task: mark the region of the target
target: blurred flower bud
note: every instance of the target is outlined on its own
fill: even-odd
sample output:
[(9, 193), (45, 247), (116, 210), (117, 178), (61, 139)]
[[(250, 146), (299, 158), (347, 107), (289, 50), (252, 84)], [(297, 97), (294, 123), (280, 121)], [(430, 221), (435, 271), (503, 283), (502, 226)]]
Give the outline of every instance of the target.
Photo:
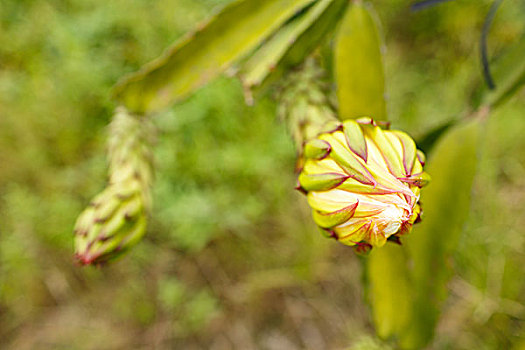
[(304, 144), (303, 153), (306, 159), (299, 177), (299, 189), (306, 193), (309, 205), (313, 208), (313, 217), (318, 226), (328, 235), (347, 245), (354, 246), (357, 251), (364, 252), (373, 247), (382, 247), (388, 239), (399, 243), (399, 235), (408, 233), (422, 212), (419, 204), (420, 188), (426, 184), (430, 178), (423, 170), (424, 154), (418, 150), (412, 138), (403, 132), (395, 130), (384, 130), (376, 122), (369, 118), (362, 119), (327, 123), (326, 130)]
[(98, 195), (94, 198), (90, 204), (78, 218), (75, 228), (75, 245), (76, 257), (81, 264), (102, 264), (121, 255), (140, 240), (145, 233), (147, 214), (151, 206), (150, 188), (153, 180), (152, 157), (150, 147), (153, 131), (153, 127), (145, 117), (130, 115), (125, 109), (118, 109), (110, 126), (109, 154), (110, 164), (110, 178), (109, 185)]

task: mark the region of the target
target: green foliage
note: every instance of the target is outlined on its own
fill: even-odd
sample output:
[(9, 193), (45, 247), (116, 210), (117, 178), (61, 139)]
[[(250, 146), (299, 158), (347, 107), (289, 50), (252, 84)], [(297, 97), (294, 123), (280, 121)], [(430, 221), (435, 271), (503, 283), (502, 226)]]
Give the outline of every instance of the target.
[(524, 34), (517, 43), (513, 43), (511, 47), (500, 57), (491, 66), (493, 77), (497, 84), (494, 90), (490, 90), (485, 86), (483, 86), (481, 98), (481, 104), (485, 106), (497, 106), (508, 98), (525, 83), (525, 36)]
[(383, 68), (382, 45), (377, 22), (372, 13), (371, 5), (356, 1), (348, 8), (340, 26), (337, 31), (334, 46), (334, 78), (337, 88), (338, 109), (340, 118), (345, 119), (367, 116), (377, 120), (386, 120), (385, 85)]
[[(446, 295), (446, 284), (451, 274), (447, 262), (455, 246), (469, 212), (470, 193), (476, 167), (479, 125), (476, 120), (466, 127), (454, 127), (441, 136), (429, 162), (427, 169), (432, 176), (437, 178), (436, 182), (423, 192), (422, 202), (424, 210), (430, 213), (423, 223), (416, 227), (406, 244), (409, 248), (388, 247), (378, 252), (372, 253), (366, 264), (366, 272), (369, 285), (368, 295), (371, 303), (377, 334), (384, 339), (394, 338), (402, 348), (416, 349), (425, 346), (432, 338), (442, 303)], [(354, 93), (349, 93), (345, 96), (339, 85), (338, 92), (341, 114), (345, 117), (364, 115), (367, 108), (370, 112), (381, 102), (384, 110), (383, 86), (384, 82), (380, 50), (377, 31), (370, 16), (366, 17), (369, 30), (362, 30), (355, 35), (356, 25), (363, 22), (362, 17), (366, 12), (354, 9), (356, 18), (348, 17), (348, 23), (343, 22), (340, 32), (348, 31), (348, 41), (339, 38), (340, 53), (336, 51), (336, 79), (345, 79), (350, 76), (349, 91), (356, 91), (364, 96), (350, 98)], [(357, 53), (357, 71), (364, 72), (373, 69), (381, 74), (367, 74), (352, 75), (351, 72), (337, 67), (346, 67), (351, 53), (359, 52), (364, 51), (363, 57)], [(352, 106), (354, 100), (364, 104), (360, 107)], [(367, 60), (376, 56), (375, 65)], [(342, 108), (346, 108), (353, 113), (344, 113)], [(375, 46), (375, 55), (369, 54)], [(348, 49), (349, 43), (353, 43), (353, 47)], [(440, 128), (439, 133), (448, 129)], [(365, 33), (371, 33), (363, 39)], [(351, 37), (352, 32), (357, 38)]]
[(140, 114), (158, 111), (167, 107), (173, 103), (181, 100), (231, 66), (234, 62), (247, 54), (297, 11), (313, 0), (268, 0), (260, 1), (236, 0), (229, 5), (195, 32), (186, 36), (173, 45), (163, 56), (150, 63), (138, 72), (127, 77), (115, 87), (115, 98), (132, 112)]
[[(351, 251), (319, 236), (301, 195), (289, 194), (294, 186), (293, 168), (294, 148), (284, 129), (273, 117), (276, 106), (265, 100), (250, 108), (242, 104), (242, 87), (237, 82), (223, 78), (204, 88), (187, 101), (158, 115), (154, 123), (161, 129), (155, 155), (158, 176), (154, 190), (154, 209), (147, 237), (124, 261), (103, 269), (80, 269), (72, 262), (72, 230), (77, 214), (104, 185), (106, 126), (115, 106), (109, 100), (110, 88), (118, 78), (160, 54), (165, 47), (203, 20), (214, 6), (227, 3), (219, 0), (114, 0), (64, 0), (34, 1), (0, 0), (0, 250), (0, 348), (9, 350), (34, 349), (249, 348), (390, 349), (375, 337), (368, 311), (363, 305), (359, 263)], [(523, 234), (525, 205), (525, 143), (524, 94), (518, 93), (495, 111), (487, 123), (479, 169), (473, 188), (473, 205), (453, 257), (454, 275), (447, 286), (449, 297), (443, 308), (432, 349), (520, 349), (523, 343), (525, 291)], [(416, 14), (407, 13), (407, 1), (374, 1), (387, 35), (386, 86), (393, 125), (419, 136), (441, 123), (459, 118), (479, 75), (477, 43), (480, 23), (490, 1), (453, 1)], [(515, 2), (504, 2), (493, 26), (490, 42), (495, 55), (516, 42), (521, 32), (525, 7)], [(415, 230), (404, 241), (415, 237)]]
[[(167, 245), (194, 252), (200, 251), (220, 233), (243, 237), (262, 219), (276, 210), (275, 203), (281, 203), (289, 188), (293, 187), (291, 176), (280, 182), (269, 181), (275, 174), (275, 164), (282, 166), (288, 162), (288, 170), (293, 170), (293, 148), (284, 131), (275, 128), (273, 119), (267, 119), (268, 113), (273, 113), (273, 106), (267, 102), (251, 108), (242, 104), (242, 94), (237, 83), (222, 78), (188, 101), (175, 107), (172, 111), (158, 116), (157, 121), (158, 127), (162, 132), (157, 147), (157, 158), (164, 160), (157, 164), (157, 176), (154, 196), (155, 214), (160, 220)], [(275, 204), (267, 207), (261, 198)], [(239, 148), (239, 141), (245, 146)]]
[(321, 0), (303, 14), (292, 20), (281, 28), (243, 65), (239, 74), (248, 95), (251, 99), (252, 90), (256, 93), (283, 76), (286, 70), (300, 64), (320, 43), (333, 29), (338, 20), (342, 15), (348, 3), (346, 0)]
[(465, 124), (457, 125), (444, 134), (435, 147), (427, 165), (427, 171), (432, 174), (433, 180), (422, 196), (424, 219), (414, 230), (406, 245), (413, 263), (411, 284), (413, 293), (411, 321), (408, 325), (408, 329), (399, 334), (402, 347), (418, 349), (427, 344), (432, 337), (442, 304), (447, 294), (446, 284), (452, 274), (449, 261), (464, 227), (470, 208), (472, 185), (477, 168), (481, 128), (480, 120), (474, 120)]
[(410, 316), (412, 304), (413, 296), (416, 292), (412, 286), (410, 272), (407, 268), (409, 258), (406, 250), (404, 246), (392, 244), (387, 244), (380, 249), (373, 249), (367, 259), (366, 264), (366, 273), (368, 285), (367, 295), (372, 307), (373, 318), (377, 334), (381, 338), (386, 339), (402, 335), (410, 322), (413, 321)]
[(371, 337), (362, 337), (362, 338), (356, 341), (355, 344), (348, 350), (391, 350), (392, 348), (386, 344), (385, 344), (378, 340)]
[(481, 126), (479, 119), (450, 128), (439, 140), (433, 151), (426, 167), (433, 179), (429, 186), (422, 191), (423, 221), (414, 227), (413, 231), (403, 242), (403, 246), (391, 246), (378, 252), (373, 252), (367, 262), (367, 278), (371, 284), (368, 292), (373, 311), (375, 324), (379, 336), (386, 339), (395, 337), (400, 347), (408, 349), (419, 349), (427, 345), (432, 338), (442, 305), (447, 294), (447, 283), (452, 275), (450, 260), (466, 221), (470, 210), (471, 190), (478, 163)]
[[(390, 247), (379, 253), (373, 254), (367, 262), (367, 279), (370, 284), (368, 292), (377, 332), (382, 338), (396, 338), (400, 346), (404, 348), (417, 349), (427, 345), (432, 338), (443, 301), (447, 293), (446, 284), (451, 275), (449, 259), (456, 245), (469, 213), (470, 192), (475, 172), (478, 155), (478, 144), (479, 122), (471, 122), (471, 126), (460, 126), (449, 130), (451, 123), (445, 123), (446, 127), (435, 128), (431, 136), (425, 138), (427, 148), (433, 147), (434, 139), (439, 138), (428, 168), (433, 177), (438, 176), (438, 183), (423, 193), (424, 208), (431, 213), (413, 233), (414, 238), (407, 240), (408, 252), (396, 252), (396, 247)], [(523, 55), (520, 41), (501, 61), (495, 70), (501, 84), (498, 90), (489, 94), (484, 99), (484, 104), (495, 105), (519, 87), (522, 81), (521, 59)], [(354, 86), (358, 91), (367, 91), (374, 88), (381, 79), (369, 79), (356, 82)], [(336, 78), (352, 76), (337, 70), (338, 55), (336, 51)], [(348, 61), (348, 55), (344, 60), (340, 58), (341, 66)], [(368, 96), (383, 98), (377, 92)], [(348, 103), (349, 98), (344, 99), (339, 96), (339, 100)], [(350, 52), (359, 52), (357, 46)], [(379, 43), (374, 43), (375, 47), (379, 48)], [(483, 109), (480, 114), (486, 113)]]

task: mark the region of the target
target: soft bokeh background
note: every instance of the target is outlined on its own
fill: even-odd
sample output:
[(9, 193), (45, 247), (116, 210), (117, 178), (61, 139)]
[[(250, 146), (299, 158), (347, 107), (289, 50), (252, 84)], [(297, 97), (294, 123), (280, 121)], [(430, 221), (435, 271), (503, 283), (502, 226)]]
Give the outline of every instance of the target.
[[(373, 328), (363, 296), (360, 261), (350, 249), (322, 237), (316, 230), (302, 196), (294, 191), (294, 147), (275, 115), (275, 106), (269, 98), (250, 108), (244, 105), (239, 82), (221, 77), (185, 102), (158, 116), (159, 135), (156, 152), (158, 174), (155, 189), (155, 207), (146, 239), (121, 261), (102, 269), (76, 267), (72, 257), (72, 228), (77, 215), (93, 195), (103, 188), (106, 174), (105, 151), (106, 127), (114, 107), (109, 97), (110, 89), (119, 77), (160, 54), (164, 48), (206, 16), (225, 0), (39, 0), (0, 0), (0, 349), (335, 349), (387, 349), (373, 338)], [(479, 173), (474, 186), (471, 215), (451, 265), (455, 269), (433, 349), (524, 349), (525, 343), (525, 95), (523, 90), (491, 115), (480, 159)], [(490, 1), (454, 1), (411, 14), (407, 1), (378, 0), (373, 2), (383, 23), (387, 46), (386, 61), (390, 117), (394, 125), (418, 137), (447, 120), (465, 117), (480, 76), (478, 45), (480, 29)], [(488, 40), (492, 56), (496, 56), (524, 32), (525, 2), (517, 0), (503, 2)]]

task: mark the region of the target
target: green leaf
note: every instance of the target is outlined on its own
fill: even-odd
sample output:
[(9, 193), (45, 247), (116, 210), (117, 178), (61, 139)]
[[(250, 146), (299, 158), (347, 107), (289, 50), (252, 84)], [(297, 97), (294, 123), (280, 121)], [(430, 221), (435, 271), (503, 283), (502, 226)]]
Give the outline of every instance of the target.
[(416, 140), (417, 147), (421, 150), (426, 154), (430, 154), (435, 144), (446, 131), (451, 127), (457, 123), (457, 120), (451, 120), (443, 123), (429, 130), (421, 136)]
[(114, 93), (115, 99), (133, 113), (143, 114), (158, 111), (186, 97), (194, 91), (221, 73), (236, 61), (250, 52), (274, 31), (299, 10), (309, 4), (313, 0), (238, 0), (226, 6), (223, 10), (194, 32), (178, 41), (160, 57), (144, 66), (141, 70), (126, 77), (115, 86)]
[(498, 105), (503, 102), (521, 87), (525, 82), (525, 35), (518, 42), (490, 66), (496, 87), (492, 90), (489, 90), (485, 85), (482, 91), (481, 104), (485, 106), (489, 106), (493, 107)]
[(432, 175), (432, 182), (422, 190), (422, 204), (424, 213), (422, 222), (416, 226), (404, 242), (410, 254), (412, 270), (411, 287), (414, 297), (413, 301), (411, 321), (408, 329), (400, 334), (400, 344), (403, 348), (414, 349), (421, 349), (431, 340), (438, 320), (440, 307), (446, 296), (447, 290), (446, 284), (451, 274), (449, 259), (455, 247), (469, 213), (472, 183), (476, 172), (481, 127), (479, 119), (456, 125), (450, 128), (437, 143), (425, 169)]
[(303, 15), (296, 18), (285, 25), (271, 38), (244, 64), (239, 73), (241, 80), (250, 100), (253, 92), (259, 92), (283, 75), (286, 69), (299, 64), (309, 55), (334, 28), (348, 4), (348, 0), (320, 0)]
[(379, 337), (386, 339), (399, 335), (407, 327), (411, 314), (412, 287), (410, 283), (409, 271), (407, 265), (408, 260), (407, 253), (404, 246), (388, 243), (380, 248), (372, 249), (366, 261), (366, 275), (368, 283), (367, 295), (368, 299), (372, 306), (372, 314), (377, 333)]
[(373, 15), (371, 6), (364, 5), (360, 2), (355, 2), (348, 8), (336, 35), (334, 53), (334, 68), (340, 119), (347, 119), (368, 116), (376, 120), (386, 120), (385, 84), (381, 50), (382, 45), (377, 24)]

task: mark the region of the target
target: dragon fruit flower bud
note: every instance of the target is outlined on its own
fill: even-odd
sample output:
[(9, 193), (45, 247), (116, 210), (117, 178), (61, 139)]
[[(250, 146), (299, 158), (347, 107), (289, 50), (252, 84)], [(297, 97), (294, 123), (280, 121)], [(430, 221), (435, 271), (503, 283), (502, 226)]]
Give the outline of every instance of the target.
[(348, 120), (326, 129), (315, 138), (305, 143), (303, 150), (306, 160), (299, 176), (299, 189), (306, 193), (309, 204), (313, 210), (313, 219), (324, 232), (344, 244), (353, 246), (361, 253), (373, 247), (381, 247), (389, 240), (399, 243), (399, 236), (409, 232), (412, 226), (420, 218), (421, 210), (419, 203), (420, 188), (427, 184), (430, 179), (429, 175), (423, 171), (424, 159), (423, 153), (417, 149), (414, 141), (406, 133), (395, 130), (385, 130), (369, 117), (356, 120)]
[(75, 227), (75, 256), (79, 263), (85, 265), (102, 265), (120, 257), (132, 247), (141, 240), (146, 231), (147, 217), (151, 207), (151, 187), (154, 175), (153, 158), (151, 151), (151, 145), (154, 134), (154, 126), (147, 117), (133, 115), (123, 108), (118, 108), (110, 126), (109, 153), (110, 166), (109, 173), (109, 185), (91, 201), (90, 205), (83, 211), (77, 220)]

